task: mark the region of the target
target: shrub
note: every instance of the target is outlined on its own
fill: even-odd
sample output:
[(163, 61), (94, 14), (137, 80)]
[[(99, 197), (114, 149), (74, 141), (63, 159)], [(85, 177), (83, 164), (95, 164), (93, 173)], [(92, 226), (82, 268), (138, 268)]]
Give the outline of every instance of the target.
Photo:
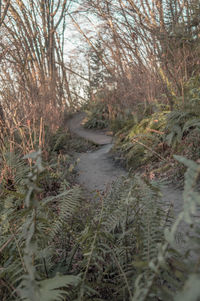
[(102, 102), (97, 102), (90, 106), (90, 111), (88, 111), (88, 116), (86, 122), (84, 123), (84, 127), (89, 128), (95, 128), (100, 129), (107, 128), (109, 124), (108, 115), (108, 110), (106, 105)]
[(166, 116), (169, 112), (164, 112), (160, 113), (155, 113), (149, 117), (142, 119), (139, 123), (132, 126), (129, 124), (123, 129), (117, 133), (117, 137), (115, 145), (113, 149), (116, 152), (120, 152), (121, 156), (125, 161), (127, 166), (130, 167), (137, 168), (145, 164), (150, 161), (158, 160), (162, 159), (162, 154), (160, 154), (160, 147), (162, 147), (164, 143), (164, 131), (166, 124)]

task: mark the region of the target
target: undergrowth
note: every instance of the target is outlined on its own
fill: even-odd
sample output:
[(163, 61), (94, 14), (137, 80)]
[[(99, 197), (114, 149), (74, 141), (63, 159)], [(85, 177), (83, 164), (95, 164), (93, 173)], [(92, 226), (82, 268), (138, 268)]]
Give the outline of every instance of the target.
[[(153, 162), (159, 166), (160, 162), (165, 166), (178, 166), (182, 173), (186, 171), (183, 198), (183, 209), (178, 216), (174, 216), (172, 205), (163, 203), (158, 185), (138, 175), (131, 176), (118, 180), (105, 195), (99, 194), (99, 202), (88, 201), (80, 188), (74, 184), (73, 172), (74, 164), (69, 154), (75, 149), (81, 149), (82, 140), (76, 142), (69, 132), (61, 128), (52, 134), (43, 124), (38, 131), (32, 132), (30, 127), (22, 127), (8, 140), (1, 145), (1, 159), (0, 248), (0, 294), (1, 300), (9, 301), (14, 300), (40, 301), (75, 300), (83, 301), (90, 300), (127, 300), (138, 301), (153, 300), (198, 301), (200, 297), (199, 284), (200, 271), (199, 266), (199, 236), (200, 230), (198, 221), (199, 209), (199, 180), (200, 174), (198, 146), (199, 122), (197, 111), (176, 107), (173, 112), (164, 111), (155, 113), (145, 117), (138, 122), (127, 119), (117, 136), (116, 150), (120, 150), (128, 165), (137, 168)], [(173, 157), (174, 153), (186, 155), (187, 159), (182, 156)], [(41, 146), (43, 151), (34, 151)], [(192, 156), (195, 160), (189, 160)]]
[(200, 139), (199, 96), (199, 88), (192, 88), (191, 80), (186, 86), (185, 98), (185, 102), (181, 104), (180, 99), (176, 98), (176, 104), (173, 111), (159, 111), (147, 117), (145, 117), (138, 123), (128, 126), (124, 126), (116, 135), (115, 144), (113, 150), (116, 155), (116, 159), (124, 163), (130, 169), (145, 168), (145, 172), (151, 174), (152, 177), (161, 176), (165, 175), (167, 177), (172, 176), (179, 179), (183, 177), (185, 170), (181, 164), (174, 160), (173, 155), (181, 155), (193, 160), (198, 160), (200, 155), (199, 148)]
[(87, 128), (92, 129), (90, 128), (102, 129), (107, 128), (109, 124), (108, 111), (108, 109), (104, 102), (99, 102), (90, 105), (90, 109), (87, 112), (87, 117), (84, 124), (84, 127)]
[[(199, 164), (181, 157), (175, 157), (179, 162), (185, 164), (187, 168), (183, 197), (184, 201), (183, 210), (175, 220), (170, 206), (163, 204), (160, 192), (157, 186), (137, 176), (118, 180), (105, 196), (100, 196), (100, 203), (89, 203), (83, 199), (81, 190), (77, 187), (69, 188), (64, 180), (56, 195), (45, 195), (42, 183), (43, 176), (46, 172), (41, 161), (41, 152), (35, 152), (25, 157), (20, 163), (24, 174), (15, 178), (21, 189), (5, 191), (1, 202), (1, 267), (0, 274), (1, 288), (0, 292), (2, 300), (131, 300), (198, 300), (200, 296), (198, 288), (199, 274), (199, 225), (197, 216), (199, 203), (199, 195), (198, 188), (200, 171)], [(184, 249), (176, 238), (181, 230), (184, 241)], [(27, 160), (31, 160), (32, 166), (28, 172)]]
[(119, 108), (112, 107), (113, 113), (112, 115), (108, 109), (109, 105), (102, 101), (96, 100), (90, 108), (85, 126), (89, 128), (101, 128), (109, 126), (115, 137), (115, 141), (113, 151), (116, 160), (119, 161), (130, 170), (140, 170), (145, 174), (151, 178), (161, 176), (174, 178), (180, 181), (183, 177), (185, 170), (183, 166), (174, 159), (173, 155), (181, 155), (193, 160), (198, 160), (200, 155), (199, 149), (200, 137), (200, 119), (199, 117), (200, 109), (199, 105), (200, 101), (199, 76), (194, 76), (183, 84), (183, 89), (184, 95), (180, 97), (173, 96), (174, 108), (170, 111), (167, 105), (155, 103), (146, 105), (136, 104), (132, 110), (123, 110)]
[[(74, 241), (72, 228), (81, 230), (84, 226), (79, 209), (83, 199), (80, 188), (74, 185), (74, 159), (68, 154), (71, 152), (73, 139), (67, 129), (63, 127), (53, 133), (41, 121), (39, 126), (16, 125), (8, 131), (1, 141), (0, 172), (0, 194), (1, 198), (0, 209), (0, 219), (1, 223), (0, 234), (0, 300), (61, 300), (65, 296), (71, 295), (64, 287), (71, 288), (79, 282), (79, 278), (71, 275), (66, 276), (67, 272), (66, 266), (70, 265), (68, 254), (72, 251), (71, 246)], [(42, 152), (35, 152), (39, 147), (43, 148)], [(24, 156), (28, 151), (29, 155)]]

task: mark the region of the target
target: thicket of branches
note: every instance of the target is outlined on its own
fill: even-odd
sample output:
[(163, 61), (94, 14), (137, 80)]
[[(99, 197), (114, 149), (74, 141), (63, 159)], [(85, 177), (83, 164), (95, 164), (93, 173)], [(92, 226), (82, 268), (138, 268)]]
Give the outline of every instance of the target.
[(5, 116), (5, 120), (22, 124), (27, 123), (28, 119), (31, 123), (37, 123), (41, 117), (45, 120), (53, 127), (57, 126), (64, 109), (68, 107), (73, 106), (73, 102), (70, 91), (69, 84), (64, 62), (64, 35), (66, 28), (66, 13), (70, 8), (70, 1), (65, 0), (61, 1), (4, 1), (1, 4), (2, 10), (0, 54), (0, 58), (1, 70), (0, 74), (1, 80), (1, 104)]
[[(199, 195), (199, 155), (200, 128), (199, 49), (200, 5), (198, 0), (57, 0), (0, 0), (0, 190), (0, 298), (7, 301), (12, 300), (50, 301), (65, 300), (171, 300), (198, 301), (200, 296), (199, 285)], [(134, 158), (134, 164), (159, 159), (168, 164), (168, 157), (172, 158), (176, 147), (183, 149), (188, 157), (193, 157), (197, 162), (178, 156), (176, 160), (185, 165), (184, 208), (174, 222), (169, 208), (164, 208), (157, 186), (136, 176), (117, 182), (106, 196), (99, 195), (99, 204), (85, 201), (81, 190), (69, 181), (73, 165), (68, 154), (70, 135), (61, 129), (63, 114), (80, 106), (82, 101), (99, 102), (93, 111), (103, 116), (103, 126), (108, 124), (106, 120), (130, 117), (131, 121), (119, 134), (120, 147), (126, 154), (128, 163)], [(72, 31), (75, 50), (68, 49), (67, 41)], [(180, 228), (185, 244), (185, 249), (177, 240)], [(166, 110), (158, 115), (154, 111), (162, 110), (163, 106)], [(195, 148), (195, 155), (189, 150)]]
[[(92, 0), (90, 1), (82, 1), (83, 8), (77, 12), (77, 16), (81, 15), (86, 18), (93, 33), (85, 31), (83, 26), (79, 25), (76, 15), (71, 17), (73, 23), (88, 44), (91, 51), (98, 57), (102, 72), (107, 73), (111, 78), (111, 83), (115, 87), (112, 95), (106, 96), (106, 87), (110, 85), (105, 81), (104, 91), (106, 100), (112, 105), (116, 107), (120, 105), (122, 111), (127, 107), (133, 106), (139, 102), (147, 103), (151, 103), (156, 101), (160, 103), (168, 103), (172, 110), (174, 103), (174, 96), (180, 96), (183, 104), (184, 102), (185, 86), (190, 77), (199, 74), (199, 28), (200, 24), (199, 15), (199, 2), (194, 0), (188, 1), (167, 0), (161, 1), (136, 1), (128, 0), (124, 1), (120, 0), (112, 1), (107, 0), (103, 1)], [(92, 69), (93, 60), (90, 55), (89, 60), (89, 73), (91, 77), (96, 76)], [(91, 86), (92, 92), (97, 92)]]
[[(178, 95), (180, 103), (185, 104), (185, 94), (188, 82), (191, 77), (199, 74), (199, 2), (195, 0), (184, 1), (172, 0), (156, 1), (108, 0), (100, 1), (94, 0), (86, 1), (82, 0), (76, 1), (21, 1), (1, 1), (1, 43), (0, 47), (1, 77), (1, 103), (4, 109), (4, 114), (11, 112), (16, 115), (31, 116), (38, 119), (41, 113), (52, 121), (53, 116), (47, 112), (54, 110), (54, 115), (58, 117), (65, 107), (77, 107), (78, 103), (85, 100), (93, 100), (98, 97), (107, 101), (110, 118), (115, 118), (119, 112), (123, 115), (125, 111), (136, 112), (139, 103), (147, 109), (148, 104), (157, 103), (167, 103), (172, 109)], [(68, 44), (68, 38), (74, 46), (73, 50)]]

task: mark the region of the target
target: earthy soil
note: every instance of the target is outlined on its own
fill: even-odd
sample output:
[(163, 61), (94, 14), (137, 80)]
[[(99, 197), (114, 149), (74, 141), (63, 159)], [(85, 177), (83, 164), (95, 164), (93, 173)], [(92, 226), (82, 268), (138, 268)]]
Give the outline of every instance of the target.
[(79, 161), (76, 167), (78, 175), (78, 181), (84, 188), (90, 192), (95, 191), (105, 192), (114, 181), (121, 176), (126, 175), (126, 171), (115, 164), (109, 152), (112, 147), (112, 137), (107, 135), (105, 131), (93, 130), (83, 129), (82, 122), (85, 117), (85, 113), (77, 113), (69, 122), (69, 127), (72, 132), (100, 146), (99, 150), (76, 154), (76, 156), (79, 160)]
[[(96, 190), (101, 190), (111, 183), (120, 176), (126, 175), (128, 173), (123, 168), (116, 165), (110, 153), (112, 146), (112, 137), (107, 135), (105, 131), (101, 130), (97, 130), (85, 129), (82, 124), (84, 119), (87, 115), (83, 112), (76, 114), (69, 122), (69, 127), (72, 132), (79, 136), (86, 139), (100, 146), (99, 150), (85, 152), (77, 154), (80, 160), (77, 166), (77, 169), (79, 173), (79, 182), (85, 186), (89, 191)], [(163, 193), (163, 198), (165, 203), (174, 203), (176, 212), (180, 211), (182, 204), (182, 194), (180, 189), (176, 188), (175, 182), (174, 185), (168, 185), (162, 188), (161, 189)]]
[[(70, 120), (69, 125), (70, 130), (77, 135), (82, 137), (100, 146), (98, 150), (85, 152), (86, 153), (78, 153), (76, 158), (80, 158), (76, 168), (78, 175), (78, 182), (88, 193), (93, 198), (95, 194), (91, 193), (100, 191), (102, 193), (106, 192), (109, 188), (113, 181), (120, 177), (125, 176), (128, 174), (125, 170), (117, 165), (112, 158), (110, 151), (112, 147), (112, 137), (108, 136), (105, 131), (101, 131), (84, 129), (82, 125), (82, 122), (85, 117), (85, 113), (78, 113)], [(167, 208), (171, 205), (174, 212), (174, 216), (177, 216), (183, 207), (183, 203), (182, 190), (177, 187), (176, 182), (172, 185), (168, 185), (162, 186), (160, 188), (162, 194), (163, 206)], [(187, 226), (183, 221), (179, 227), (180, 235), (183, 230), (185, 231), (189, 230)], [(182, 251), (188, 247), (182, 242), (178, 242), (179, 247)]]
[(101, 130), (89, 130), (84, 128), (82, 124), (84, 119), (86, 116), (87, 115), (83, 112), (79, 113), (77, 113), (74, 117), (69, 120), (69, 127), (71, 131), (79, 136), (88, 140), (98, 145), (102, 145), (111, 144), (112, 142), (112, 137), (107, 135), (106, 134), (106, 129), (105, 131)]
[[(77, 158), (79, 158), (79, 161), (77, 165), (78, 178), (78, 182), (85, 188), (90, 192), (95, 191), (103, 191), (107, 190), (113, 181), (122, 176), (127, 175), (127, 172), (122, 168), (115, 164), (110, 153), (112, 146), (112, 137), (107, 135), (106, 136), (106, 131), (92, 130), (87, 129), (83, 128), (82, 122), (86, 115), (82, 112), (75, 115), (69, 122), (69, 127), (72, 132), (100, 146), (98, 150), (81, 153), (77, 154)], [(173, 185), (161, 186), (161, 191), (163, 195), (163, 202), (167, 207), (170, 203), (174, 208), (174, 212), (176, 216), (181, 210), (183, 205), (182, 196), (182, 191), (176, 187), (176, 183)]]

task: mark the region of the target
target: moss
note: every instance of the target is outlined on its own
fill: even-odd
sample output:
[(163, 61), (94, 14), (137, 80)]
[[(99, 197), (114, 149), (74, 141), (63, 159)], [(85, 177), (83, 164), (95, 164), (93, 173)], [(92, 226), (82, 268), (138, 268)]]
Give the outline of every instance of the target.
[(159, 157), (159, 153), (163, 151), (160, 148), (161, 143), (163, 146), (163, 132), (166, 125), (166, 117), (168, 113), (166, 110), (166, 112), (156, 113), (152, 114), (150, 117), (142, 119), (138, 124), (134, 124), (133, 120), (127, 123), (125, 127), (121, 131), (117, 133), (116, 138), (115, 144), (113, 148), (114, 151), (119, 153), (126, 163), (127, 167), (130, 167), (135, 169), (151, 161), (158, 161)]

